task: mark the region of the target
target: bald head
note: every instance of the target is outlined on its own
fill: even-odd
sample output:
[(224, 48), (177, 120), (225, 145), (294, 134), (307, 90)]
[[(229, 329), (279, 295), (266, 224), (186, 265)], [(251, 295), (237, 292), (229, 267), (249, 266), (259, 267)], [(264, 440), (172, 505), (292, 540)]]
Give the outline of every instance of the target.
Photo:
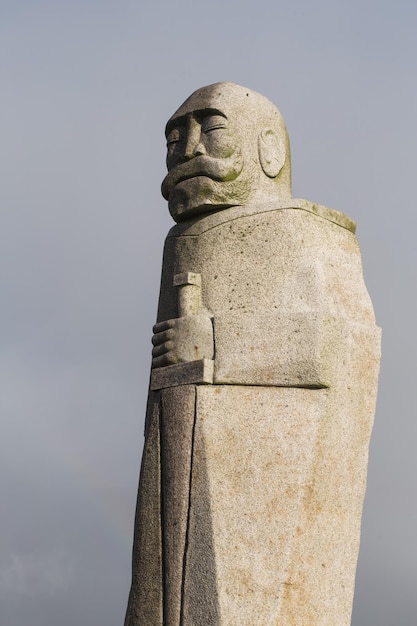
[(198, 90), (190, 96), (168, 121), (166, 129), (168, 174), (162, 184), (162, 195), (168, 200), (170, 212), (176, 221), (187, 219), (196, 214), (233, 206), (286, 200), (291, 198), (291, 168), (288, 136), (282, 116), (271, 102), (256, 92), (232, 83), (217, 83)]

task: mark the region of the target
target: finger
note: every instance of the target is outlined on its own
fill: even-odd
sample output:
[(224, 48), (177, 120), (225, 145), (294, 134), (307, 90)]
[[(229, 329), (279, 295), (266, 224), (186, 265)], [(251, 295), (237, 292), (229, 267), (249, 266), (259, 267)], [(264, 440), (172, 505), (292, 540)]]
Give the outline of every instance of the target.
[(152, 343), (155, 347), (155, 345), (159, 345), (173, 339), (175, 335), (175, 333), (174, 329), (170, 328), (171, 329), (154, 334), (152, 338)]
[(172, 341), (168, 341), (160, 345), (155, 346), (152, 351), (152, 355), (153, 357), (157, 357), (162, 355), (168, 352), (173, 350), (176, 344)]
[(171, 320), (166, 320), (158, 323), (154, 325), (153, 329), (153, 333), (157, 334), (164, 331), (174, 327), (175, 323), (175, 319), (169, 319)]
[(178, 362), (178, 360), (176, 356), (173, 352), (169, 352), (165, 354), (154, 358), (153, 357), (152, 363), (152, 367), (154, 368), (163, 367), (165, 366), (174, 364)]

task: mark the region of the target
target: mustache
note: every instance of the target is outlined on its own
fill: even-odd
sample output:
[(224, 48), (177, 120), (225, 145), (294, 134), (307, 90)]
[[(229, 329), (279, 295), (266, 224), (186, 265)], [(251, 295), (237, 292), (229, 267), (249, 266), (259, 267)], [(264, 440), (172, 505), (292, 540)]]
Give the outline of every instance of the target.
[(241, 172), (243, 168), (243, 158), (235, 154), (230, 157), (221, 159), (217, 159), (204, 155), (197, 156), (190, 160), (175, 166), (169, 171), (162, 183), (161, 188), (163, 197), (167, 200), (172, 189), (179, 183), (188, 179), (200, 176), (208, 177), (216, 181), (224, 182), (234, 180)]

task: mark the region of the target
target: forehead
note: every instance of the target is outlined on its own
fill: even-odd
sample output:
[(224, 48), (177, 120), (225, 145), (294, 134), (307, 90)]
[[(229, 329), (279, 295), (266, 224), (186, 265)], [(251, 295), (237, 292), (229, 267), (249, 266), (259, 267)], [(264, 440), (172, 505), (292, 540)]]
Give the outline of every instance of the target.
[(230, 97), (226, 90), (214, 86), (210, 86), (199, 90), (192, 94), (171, 117), (168, 122), (166, 128), (166, 135), (173, 127), (184, 124), (188, 116), (193, 115), (196, 119), (201, 119), (209, 115), (220, 115), (228, 119), (235, 117), (236, 111), (242, 107), (236, 105), (236, 98)]
[(228, 119), (228, 116), (222, 111), (218, 109), (208, 107), (203, 109), (195, 109), (188, 111), (183, 112), (182, 110), (179, 110), (171, 117), (166, 126), (166, 135), (168, 135), (173, 128), (175, 128), (186, 125), (188, 116), (192, 114), (195, 119), (200, 123), (205, 117), (210, 116), (218, 115)]

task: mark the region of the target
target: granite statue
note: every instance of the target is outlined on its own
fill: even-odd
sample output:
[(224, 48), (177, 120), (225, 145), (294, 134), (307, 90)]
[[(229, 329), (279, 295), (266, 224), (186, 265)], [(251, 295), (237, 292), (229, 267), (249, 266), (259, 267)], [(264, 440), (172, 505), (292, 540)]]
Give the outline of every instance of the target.
[(152, 366), (134, 536), (132, 583), (124, 626), (336, 626), (350, 625), (369, 444), (375, 408), (380, 354), (380, 334), (364, 281), (354, 222), (336, 210), (292, 197), (290, 151), (287, 131), (281, 114), (269, 100), (249, 89), (230, 83), (218, 83), (195, 91), (167, 122), (167, 173), (161, 189), (176, 224), (168, 234), (165, 245), (157, 320), (153, 336)]

